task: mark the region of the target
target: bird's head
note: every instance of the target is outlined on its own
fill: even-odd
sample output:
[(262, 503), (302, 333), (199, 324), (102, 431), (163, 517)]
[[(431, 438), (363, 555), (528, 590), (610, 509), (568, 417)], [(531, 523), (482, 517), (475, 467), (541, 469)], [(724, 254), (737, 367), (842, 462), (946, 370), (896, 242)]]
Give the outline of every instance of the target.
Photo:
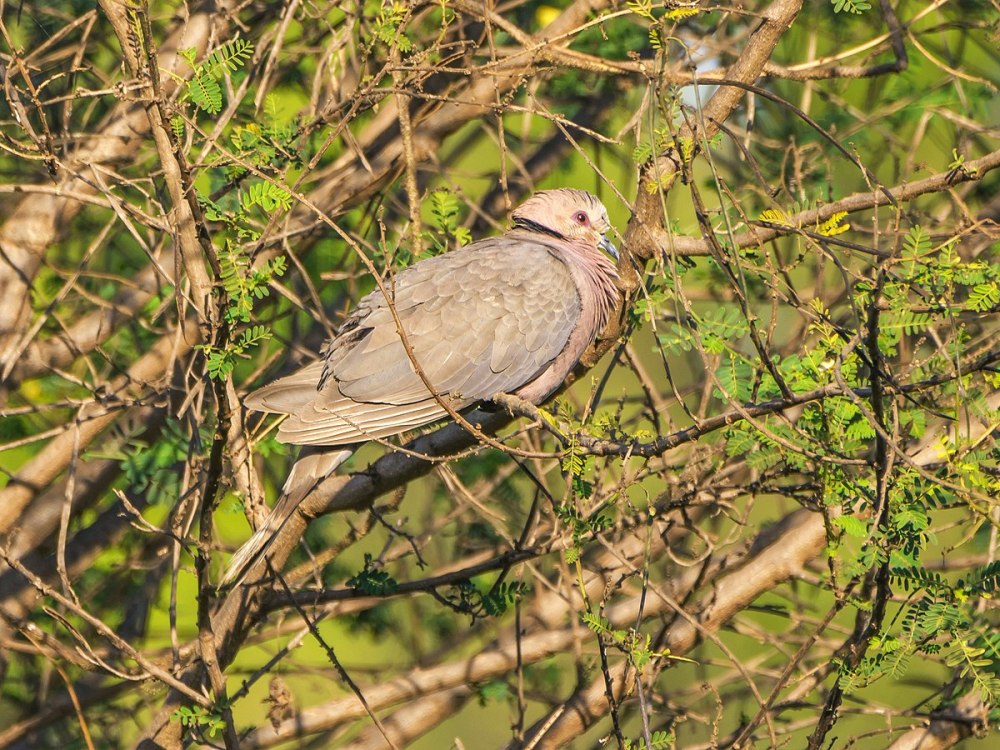
[(605, 235), (611, 228), (607, 210), (597, 197), (588, 192), (575, 189), (564, 188), (538, 192), (518, 207), (511, 216), (515, 227), (550, 235), (565, 240), (604, 250), (617, 259), (618, 252), (614, 245)]

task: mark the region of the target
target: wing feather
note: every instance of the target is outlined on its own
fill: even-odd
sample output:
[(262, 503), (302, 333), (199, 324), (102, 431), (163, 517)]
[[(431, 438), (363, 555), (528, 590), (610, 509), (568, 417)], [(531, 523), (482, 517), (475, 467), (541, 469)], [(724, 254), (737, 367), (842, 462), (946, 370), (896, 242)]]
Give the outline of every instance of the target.
[[(512, 392), (534, 379), (562, 352), (580, 317), (581, 301), (569, 270), (545, 243), (500, 236), (413, 265), (387, 282), (396, 313), (415, 357), (437, 395), (448, 400), (454, 408), (461, 408), (499, 392)], [(366, 296), (323, 351), (325, 358), (248, 396), (247, 408), (291, 415), (280, 426), (278, 436), (284, 442), (313, 445), (337, 445), (384, 437), (437, 420), (447, 415), (417, 374), (398, 333), (396, 320), (380, 289)]]
[(324, 361), (316, 361), (287, 376), (273, 382), (248, 395), (244, 401), (245, 406), (250, 410), (268, 413), (294, 413), (305, 408), (317, 399), (318, 391), (318, 384), (325, 366)]

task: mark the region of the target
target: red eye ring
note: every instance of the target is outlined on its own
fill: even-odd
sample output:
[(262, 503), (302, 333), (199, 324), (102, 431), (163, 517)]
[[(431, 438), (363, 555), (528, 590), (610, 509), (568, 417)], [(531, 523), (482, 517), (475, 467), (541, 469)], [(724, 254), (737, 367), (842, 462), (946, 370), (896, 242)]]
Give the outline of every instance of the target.
[(588, 215), (582, 211), (578, 211), (573, 215), (573, 219), (582, 226), (588, 226), (590, 222)]

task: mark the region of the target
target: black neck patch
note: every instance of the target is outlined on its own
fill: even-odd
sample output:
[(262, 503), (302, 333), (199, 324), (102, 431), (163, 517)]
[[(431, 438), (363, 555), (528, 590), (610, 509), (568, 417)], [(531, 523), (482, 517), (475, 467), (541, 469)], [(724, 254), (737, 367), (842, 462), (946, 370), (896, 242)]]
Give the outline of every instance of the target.
[(567, 238), (558, 232), (533, 221), (519, 217), (515, 217), (512, 222), (516, 228), (520, 228), (554, 237), (565, 241)]

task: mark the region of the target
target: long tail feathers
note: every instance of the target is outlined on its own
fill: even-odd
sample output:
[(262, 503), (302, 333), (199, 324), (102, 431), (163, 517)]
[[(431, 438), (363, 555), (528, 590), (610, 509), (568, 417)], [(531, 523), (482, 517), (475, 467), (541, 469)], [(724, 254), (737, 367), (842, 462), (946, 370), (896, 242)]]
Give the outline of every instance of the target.
[(285, 524), (289, 520), (301, 501), (321, 482), (332, 473), (354, 452), (354, 448), (335, 451), (324, 451), (306, 448), (293, 466), (276, 504), (259, 529), (234, 554), (221, 582), (222, 586), (239, 583), (250, 569), (264, 556)]

